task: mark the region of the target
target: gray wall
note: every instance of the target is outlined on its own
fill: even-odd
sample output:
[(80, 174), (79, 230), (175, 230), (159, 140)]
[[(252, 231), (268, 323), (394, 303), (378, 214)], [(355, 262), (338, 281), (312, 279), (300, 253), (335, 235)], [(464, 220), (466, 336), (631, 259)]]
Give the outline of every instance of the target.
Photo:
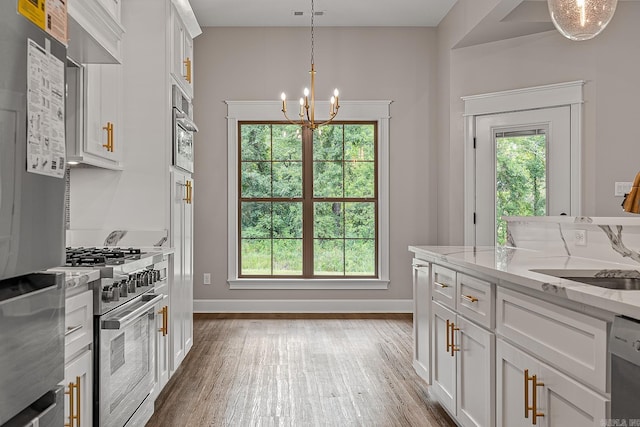
[[(194, 101), (195, 120), (201, 131), (196, 135), (195, 211), (194, 299), (412, 299), (412, 291), (409, 244), (436, 244), (436, 153), (434, 144), (436, 111), (443, 107), (436, 105), (436, 38), (434, 28), (315, 28), (316, 93), (321, 99), (330, 94), (334, 86), (340, 88), (342, 100), (392, 100), (390, 127), (390, 285), (388, 290), (368, 291), (273, 291), (229, 290), (227, 283), (227, 145), (225, 100), (277, 100), (283, 90), (294, 100), (307, 83), (310, 64), (309, 28), (216, 28), (208, 28), (195, 40)], [(202, 285), (203, 272), (212, 272), (212, 285)]]
[(599, 36), (589, 41), (573, 42), (554, 31), (459, 49), (450, 50), (465, 30), (466, 22), (475, 0), (460, 0), (437, 29), (438, 41), (437, 53), (438, 69), (438, 104), (444, 108), (437, 112), (438, 158), (438, 177), (445, 177), (438, 182), (438, 244), (463, 244), (462, 224), (463, 220), (463, 142), (464, 130), (462, 118), (463, 107), (462, 96), (577, 80), (587, 80), (584, 90), (583, 159), (583, 214), (594, 216), (624, 216), (620, 206), (622, 199), (613, 195), (615, 181), (632, 181), (640, 168), (640, 142), (635, 134), (639, 110), (637, 100), (640, 95), (640, 88), (637, 83), (640, 66), (640, 25), (640, 2), (619, 2), (617, 11), (611, 23)]

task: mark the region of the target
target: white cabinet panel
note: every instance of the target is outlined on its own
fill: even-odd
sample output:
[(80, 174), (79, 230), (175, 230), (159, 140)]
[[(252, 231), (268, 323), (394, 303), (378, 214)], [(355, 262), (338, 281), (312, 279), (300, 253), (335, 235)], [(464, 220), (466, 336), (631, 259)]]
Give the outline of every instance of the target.
[(76, 358), (65, 365), (65, 402), (64, 406), (65, 414), (65, 425), (70, 425), (74, 427), (81, 427), (92, 426), (93, 383), (92, 378), (93, 364), (92, 351), (88, 350)]
[(67, 360), (84, 348), (88, 349), (93, 341), (93, 290), (88, 290), (66, 298), (65, 309), (65, 360)]
[(171, 243), (175, 250), (173, 257), (173, 282), (169, 284), (170, 306), (170, 316), (171, 368), (172, 372), (176, 370), (190, 349), (193, 343), (193, 258), (192, 254), (193, 244), (193, 211), (192, 207), (193, 195), (193, 179), (188, 175), (173, 169), (172, 176), (172, 203), (171, 214), (172, 218)]
[(528, 349), (531, 353), (602, 391), (607, 393), (607, 323), (603, 321), (507, 289), (499, 288), (497, 295), (497, 333)]
[(455, 323), (455, 313), (441, 305), (434, 302), (432, 305), (432, 319), (433, 331), (432, 354), (432, 390), (437, 396), (440, 402), (455, 416), (456, 410), (456, 360), (451, 353), (451, 339), (450, 328), (451, 323)]
[(495, 355), (495, 335), (483, 329), (461, 316), (457, 316), (457, 320), (455, 325), (458, 329), (455, 343), (459, 349), (456, 354), (457, 362), (457, 417), (462, 426), (482, 426), (489, 427), (495, 425), (495, 417), (494, 413), (495, 403), (494, 379), (495, 373), (494, 367)]
[(181, 19), (174, 6), (172, 6), (172, 37), (171, 68), (171, 72), (175, 80), (180, 86), (189, 98), (193, 98), (193, 40)]
[(488, 282), (463, 274), (458, 274), (456, 290), (457, 294), (457, 310), (460, 314), (489, 329), (493, 329), (495, 324), (495, 306), (494, 285)]
[(123, 157), (122, 118), (120, 113), (122, 100), (121, 94), (122, 90), (122, 66), (109, 64), (87, 64), (85, 68), (85, 152), (118, 166)]
[(599, 427), (607, 420), (609, 409), (609, 400), (549, 366), (498, 338), (497, 351), (497, 407), (498, 427), (507, 427), (525, 425), (532, 425), (535, 417), (536, 425), (552, 427), (581, 426)]
[(447, 268), (437, 265), (432, 265), (432, 294), (434, 300), (452, 309), (456, 310), (456, 290), (457, 280), (456, 272)]
[(430, 272), (428, 263), (415, 258), (413, 266), (413, 286), (414, 304), (413, 323), (414, 345), (414, 357), (413, 364), (414, 368), (420, 377), (424, 379), (427, 383), (431, 383), (430, 371), (431, 343), (431, 318), (430, 307), (431, 296), (429, 280)]

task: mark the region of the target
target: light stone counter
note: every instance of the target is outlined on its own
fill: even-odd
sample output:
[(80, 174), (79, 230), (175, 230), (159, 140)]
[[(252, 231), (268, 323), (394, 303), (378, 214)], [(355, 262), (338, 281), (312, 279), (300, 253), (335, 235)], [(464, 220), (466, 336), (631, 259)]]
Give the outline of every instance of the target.
[(72, 268), (58, 267), (47, 270), (54, 272), (65, 272), (65, 288), (68, 290), (78, 287), (99, 279), (100, 277), (100, 270), (89, 267), (85, 268), (79, 267)]
[(640, 320), (640, 291), (632, 290), (613, 290), (585, 284), (535, 272), (530, 270), (553, 269), (576, 270), (591, 270), (594, 275), (603, 270), (623, 270), (614, 275), (624, 276), (627, 271), (640, 275), (640, 266), (580, 257), (553, 254), (543, 251), (505, 247), (434, 246), (410, 246), (409, 251), (414, 252), (418, 258), (455, 269), (456, 267), (472, 275), (475, 271), (481, 276), (490, 277), (496, 285), (514, 288), (522, 288), (544, 293), (549, 300), (563, 299), (590, 306), (616, 314), (623, 314)]

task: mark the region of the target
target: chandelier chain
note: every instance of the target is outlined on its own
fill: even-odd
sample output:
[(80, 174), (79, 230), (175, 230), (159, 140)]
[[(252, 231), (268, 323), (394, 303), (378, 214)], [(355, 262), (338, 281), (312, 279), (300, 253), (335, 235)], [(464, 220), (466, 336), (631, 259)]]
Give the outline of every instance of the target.
[(312, 0), (311, 3), (311, 63), (314, 64), (314, 18), (315, 14), (314, 5), (314, 1)]

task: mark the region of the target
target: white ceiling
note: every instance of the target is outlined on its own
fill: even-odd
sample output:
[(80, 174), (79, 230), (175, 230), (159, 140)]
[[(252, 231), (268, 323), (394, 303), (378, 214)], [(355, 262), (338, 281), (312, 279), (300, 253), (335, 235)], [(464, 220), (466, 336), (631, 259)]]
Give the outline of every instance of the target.
[[(437, 26), (457, 0), (314, 0), (316, 12), (324, 11), (324, 16), (316, 16), (314, 26)], [(259, 26), (310, 26), (311, 0), (189, 0), (200, 26)], [(294, 16), (293, 11), (304, 11), (304, 16)]]

